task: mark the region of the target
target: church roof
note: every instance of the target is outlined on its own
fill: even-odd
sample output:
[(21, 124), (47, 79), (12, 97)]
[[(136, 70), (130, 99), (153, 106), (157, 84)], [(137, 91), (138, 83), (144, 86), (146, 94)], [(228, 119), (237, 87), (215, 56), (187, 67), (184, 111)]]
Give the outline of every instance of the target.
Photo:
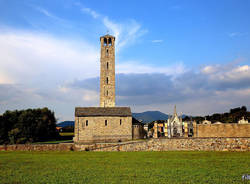
[(75, 116), (78, 117), (98, 116), (121, 116), (125, 117), (128, 116), (132, 116), (132, 115), (130, 107), (76, 107), (75, 110)]
[(180, 118), (178, 115), (176, 109), (176, 104), (174, 108), (174, 112), (173, 116), (170, 116), (169, 121), (170, 122), (176, 121), (181, 122), (182, 122), (182, 115), (180, 115)]

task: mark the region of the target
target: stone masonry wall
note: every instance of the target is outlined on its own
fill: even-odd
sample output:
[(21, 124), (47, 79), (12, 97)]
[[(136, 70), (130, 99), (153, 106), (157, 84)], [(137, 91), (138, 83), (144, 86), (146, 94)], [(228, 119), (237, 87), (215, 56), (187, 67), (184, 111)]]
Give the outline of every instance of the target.
[(0, 151), (73, 151), (71, 150), (80, 151), (140, 151), (250, 151), (250, 138), (189, 138), (169, 139), (152, 139), (136, 141), (125, 142), (119, 143), (103, 143), (81, 144), (37, 144), (9, 145), (3, 146), (5, 145), (0, 145)]
[(197, 125), (196, 132), (196, 136), (199, 137), (250, 137), (250, 124), (239, 124), (233, 123), (231, 124), (201, 124)]
[(133, 125), (132, 128), (132, 138), (135, 139), (143, 139), (145, 134), (145, 131), (142, 125)]
[(102, 151), (250, 151), (250, 138), (181, 138), (171, 139), (165, 138), (167, 139), (153, 139), (123, 143), (109, 144), (103, 144), (81, 145), (75, 145), (76, 149), (79, 150)]
[[(76, 117), (75, 120), (75, 133), (74, 142), (86, 142), (84, 143), (91, 142), (117, 142), (120, 140), (122, 141), (127, 140), (131, 140), (132, 138), (132, 117), (119, 117), (103, 116), (99, 116), (97, 117)], [(105, 120), (107, 120), (107, 125), (105, 125)], [(88, 126), (86, 126), (86, 121), (88, 121)]]
[(67, 143), (63, 144), (63, 143), (61, 144), (25, 144), (7, 145), (0, 145), (0, 151), (72, 151), (76, 149), (74, 144), (72, 143)]

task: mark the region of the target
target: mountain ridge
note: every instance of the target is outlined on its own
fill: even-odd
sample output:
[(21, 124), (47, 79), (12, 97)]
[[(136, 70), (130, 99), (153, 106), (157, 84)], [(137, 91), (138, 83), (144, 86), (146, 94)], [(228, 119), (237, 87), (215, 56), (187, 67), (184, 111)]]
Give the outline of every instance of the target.
[(168, 119), (168, 115), (159, 111), (144, 111), (146, 112), (136, 113), (132, 113), (132, 116), (143, 123), (147, 123), (158, 120), (166, 120)]

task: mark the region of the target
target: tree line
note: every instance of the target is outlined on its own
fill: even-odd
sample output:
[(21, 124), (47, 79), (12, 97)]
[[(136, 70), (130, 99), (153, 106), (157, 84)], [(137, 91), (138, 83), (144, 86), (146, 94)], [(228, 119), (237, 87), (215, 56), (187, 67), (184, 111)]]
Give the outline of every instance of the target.
[(212, 122), (213, 123), (214, 123), (218, 121), (222, 123), (237, 123), (243, 117), (246, 119), (250, 120), (250, 112), (248, 112), (246, 106), (241, 106), (243, 107), (239, 107), (235, 108), (229, 110), (231, 111), (224, 113), (217, 113), (210, 115), (204, 116), (200, 116), (188, 117), (188, 116), (183, 119), (185, 121), (194, 120), (197, 122), (201, 122), (206, 119), (207, 120)]
[[(217, 122), (226, 123), (237, 123), (243, 117), (249, 121), (250, 121), (250, 112), (248, 112), (246, 106), (241, 106), (243, 107), (239, 107), (231, 109), (230, 110), (229, 112), (221, 113), (215, 113), (211, 115), (203, 116), (186, 116), (181, 120), (185, 121), (189, 121), (194, 120), (198, 123), (200, 123), (206, 119), (207, 120), (212, 122), (213, 123)], [(167, 120), (156, 120), (158, 121), (153, 121), (149, 123), (148, 122), (149, 129), (153, 128), (154, 124), (154, 122), (161, 123), (163, 123)]]
[(7, 111), (2, 115), (0, 115), (0, 144), (14, 144), (29, 143), (41, 141), (53, 140), (58, 137), (58, 133), (56, 130), (56, 120), (55, 116), (53, 112), (47, 108), (40, 108), (36, 109), (19, 110), (11, 111)]

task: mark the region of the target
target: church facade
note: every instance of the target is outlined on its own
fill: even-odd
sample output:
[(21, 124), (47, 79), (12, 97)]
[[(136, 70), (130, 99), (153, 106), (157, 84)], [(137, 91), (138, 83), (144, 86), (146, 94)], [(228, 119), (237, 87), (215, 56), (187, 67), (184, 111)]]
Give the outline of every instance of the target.
[(178, 117), (176, 109), (176, 107), (175, 105), (174, 112), (174, 113), (172, 117), (170, 117), (167, 121), (167, 134), (169, 138), (174, 137), (182, 137), (184, 132), (183, 129), (184, 131), (183, 125), (184, 125), (182, 121), (182, 116)]
[(176, 105), (174, 108), (174, 112), (172, 116), (170, 116), (170, 114), (168, 119), (161, 122), (159, 122), (155, 121), (151, 132), (151, 136), (150, 134), (149, 137), (152, 136), (153, 138), (166, 137), (170, 138), (187, 137), (194, 137), (196, 132), (196, 122), (192, 120), (190, 121), (185, 121), (185, 123), (182, 119), (182, 115), (178, 116), (176, 109)]
[(107, 35), (101, 37), (100, 40), (101, 46), (100, 69), (100, 107), (75, 107), (75, 131), (74, 142), (77, 143), (100, 142), (115, 142), (128, 140), (132, 140), (132, 115), (130, 107), (116, 107), (115, 104), (115, 37), (107, 34)]

